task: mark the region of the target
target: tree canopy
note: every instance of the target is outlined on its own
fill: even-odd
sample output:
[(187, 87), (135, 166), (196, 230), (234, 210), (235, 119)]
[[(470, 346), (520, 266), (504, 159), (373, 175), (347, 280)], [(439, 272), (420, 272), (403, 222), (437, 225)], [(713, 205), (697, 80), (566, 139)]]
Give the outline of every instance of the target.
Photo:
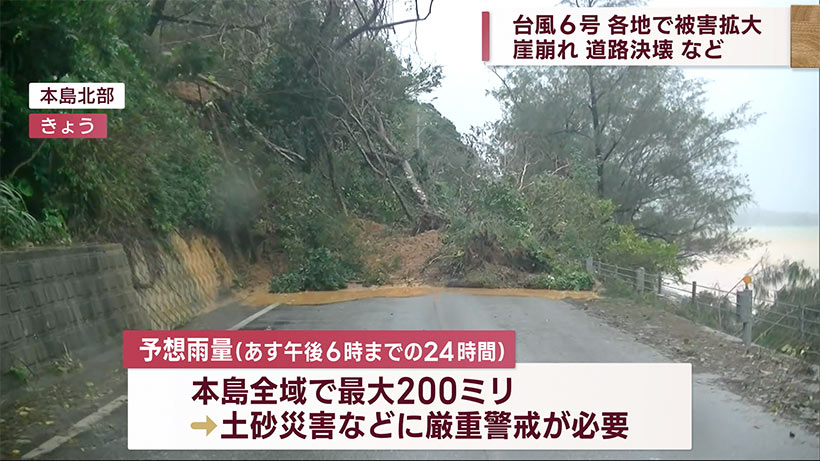
[(685, 78), (680, 69), (665, 67), (598, 67), (568, 68), (552, 67), (534, 70), (526, 69), (512, 71), (502, 77), (504, 83), (495, 93), (504, 110), (504, 117), (498, 128), (498, 135), (504, 151), (503, 168), (518, 177), (521, 185), (544, 172), (575, 177), (593, 184), (599, 197), (612, 200), (616, 207), (615, 217), (618, 222), (631, 224), (640, 235), (677, 244), (683, 260), (708, 255), (727, 255), (742, 250), (750, 244), (733, 225), (734, 211), (751, 200), (747, 180), (736, 169), (734, 143), (729, 134), (754, 122), (745, 105), (724, 116), (709, 115), (704, 108), (704, 82)]
[[(334, 280), (316, 286), (337, 286), (338, 279), (360, 270), (360, 256), (351, 222), (362, 217), (414, 233), (438, 228), (446, 237), (438, 262), (453, 274), (499, 264), (529, 273), (549, 272), (562, 277), (538, 278), (532, 284), (578, 286), (579, 279), (568, 270), (590, 255), (673, 273), (704, 255), (729, 254), (748, 246), (732, 225), (733, 211), (750, 200), (747, 182), (735, 170), (731, 133), (755, 121), (744, 107), (720, 117), (704, 111), (703, 82), (688, 79), (675, 68), (540, 68), (498, 72), (502, 83), (494, 93), (504, 109), (502, 118), (463, 135), (423, 97), (439, 85), (443, 74), (439, 66), (420, 66), (400, 57), (391, 40), (391, 31), (435, 15), (434, 1), (340, 0), (240, 0), (220, 3), (202, 0), (95, 2), (34, 0), (29, 2), (3, 1), (0, 33), (3, 128), (0, 169), (3, 245), (125, 239), (193, 228), (217, 234), (248, 261), (280, 255), (298, 270), (275, 286), (302, 288), (318, 266), (332, 267)], [(38, 140), (27, 138), (27, 87), (29, 82), (84, 82), (126, 82), (127, 109), (109, 112), (109, 138), (102, 140)]]

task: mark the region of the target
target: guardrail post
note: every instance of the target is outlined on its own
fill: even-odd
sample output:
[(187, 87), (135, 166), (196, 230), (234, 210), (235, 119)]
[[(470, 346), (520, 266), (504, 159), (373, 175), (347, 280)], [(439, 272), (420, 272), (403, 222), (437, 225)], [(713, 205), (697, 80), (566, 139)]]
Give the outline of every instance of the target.
[(805, 332), (805, 308), (804, 306), (800, 306), (800, 335), (801, 339), (804, 338)]
[(720, 301), (718, 301), (717, 311), (718, 317), (718, 328), (719, 330), (723, 330), (722, 319), (722, 310), (720, 305)]
[(657, 276), (657, 294), (662, 294), (662, 274), (659, 272)]
[(645, 270), (643, 267), (639, 267), (636, 271), (636, 288), (639, 293), (643, 293), (645, 286)]
[(585, 258), (585, 267), (587, 272), (591, 274), (594, 272), (593, 259), (592, 257), (589, 257)]
[(697, 284), (696, 280), (695, 282), (694, 280), (692, 283), (692, 303), (695, 304), (696, 304)]
[(752, 326), (753, 322), (752, 309), (752, 290), (747, 289), (737, 292), (738, 313), (741, 321), (743, 324), (743, 332), (742, 336), (746, 351), (748, 353), (752, 340)]

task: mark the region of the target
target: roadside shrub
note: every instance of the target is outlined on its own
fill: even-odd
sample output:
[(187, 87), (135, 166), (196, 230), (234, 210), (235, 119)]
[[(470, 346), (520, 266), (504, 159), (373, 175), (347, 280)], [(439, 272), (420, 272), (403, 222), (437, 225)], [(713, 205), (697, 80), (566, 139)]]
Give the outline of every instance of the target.
[(525, 280), (523, 284), (524, 288), (574, 291), (585, 291), (593, 289), (594, 281), (592, 276), (584, 271), (563, 269), (560, 266), (555, 269), (553, 273), (542, 273), (534, 275)]
[(636, 296), (636, 292), (633, 285), (623, 280), (616, 278), (610, 278), (603, 281), (604, 292), (607, 296), (625, 298), (632, 298)]
[(578, 270), (574, 270), (561, 273), (556, 277), (556, 289), (578, 291), (591, 290), (594, 284), (594, 280), (590, 274), (584, 271)]
[(305, 282), (303, 274), (299, 271), (289, 271), (272, 278), (269, 285), (269, 291), (275, 293), (287, 293), (303, 291), (304, 290)]
[(510, 184), (503, 181), (481, 180), (468, 197), (466, 206), (450, 210), (451, 220), (445, 229), (444, 248), (445, 260), (449, 262), (446, 270), (452, 274), (462, 274), (485, 263), (497, 265), (503, 265), (529, 271), (541, 269), (544, 260), (541, 256), (541, 247), (532, 237), (528, 208), (521, 193)]
[(40, 245), (49, 244), (69, 245), (72, 241), (68, 231), (67, 226), (62, 216), (54, 209), (48, 208), (43, 210), (43, 217), (39, 222), (35, 233), (33, 237), (33, 243)]
[(28, 212), (21, 190), (8, 182), (0, 180), (0, 242), (2, 246), (13, 247), (28, 242), (34, 244), (69, 244), (71, 240), (64, 221), (62, 217), (56, 210), (50, 209), (43, 210), (43, 218), (39, 221)]
[(366, 271), (362, 279), (362, 285), (366, 287), (375, 286), (380, 286), (384, 285), (389, 282), (390, 278), (388, 273), (381, 269), (377, 269), (375, 270), (370, 270)]
[(307, 262), (301, 268), (304, 278), (304, 289), (321, 291), (342, 289), (346, 287), (348, 278), (354, 274), (349, 264), (333, 254), (326, 247), (309, 250)]
[(543, 273), (535, 274), (531, 276), (524, 281), (522, 285), (524, 288), (533, 289), (552, 289), (556, 285), (556, 281), (555, 277), (551, 274)]
[(35, 218), (28, 213), (25, 203), (19, 191), (10, 184), (4, 181), (0, 181), (0, 236), (4, 245), (11, 246), (25, 240), (33, 232), (37, 225)]
[(326, 248), (309, 249), (307, 259), (297, 270), (287, 272), (273, 278), (270, 283), (270, 292), (323, 291), (336, 290), (346, 288), (348, 279), (353, 275), (350, 265), (345, 262)]

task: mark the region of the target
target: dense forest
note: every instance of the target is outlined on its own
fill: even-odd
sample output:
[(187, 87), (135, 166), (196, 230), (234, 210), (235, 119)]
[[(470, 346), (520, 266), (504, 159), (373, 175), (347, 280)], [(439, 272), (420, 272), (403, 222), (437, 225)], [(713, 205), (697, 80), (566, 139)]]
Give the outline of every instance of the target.
[[(589, 288), (591, 281), (580, 269), (582, 258), (592, 256), (626, 266), (673, 274), (707, 256), (735, 254), (752, 244), (735, 230), (732, 215), (752, 198), (746, 181), (734, 167), (733, 143), (728, 134), (755, 121), (745, 106), (721, 117), (705, 112), (703, 82), (687, 79), (678, 69), (662, 67), (495, 69), (500, 81), (494, 95), (503, 107), (502, 119), (462, 134), (423, 97), (440, 84), (442, 69), (399, 58), (390, 34), (436, 13), (434, 1), (342, 0), (245, 0), (3, 1), (1, 22), (2, 146), (0, 153), (0, 229), (3, 247), (109, 241), (197, 229), (220, 237), (238, 258), (251, 262), (283, 257), (289, 269), (270, 282), (276, 291), (338, 288), (354, 277), (379, 280), (363, 263), (355, 220), (367, 219), (411, 235), (438, 228), (445, 242), (434, 261), (448, 278), (506, 269), (525, 275), (523, 285), (546, 288)], [(107, 140), (29, 140), (27, 90), (29, 82), (126, 82), (126, 109), (110, 112)]]

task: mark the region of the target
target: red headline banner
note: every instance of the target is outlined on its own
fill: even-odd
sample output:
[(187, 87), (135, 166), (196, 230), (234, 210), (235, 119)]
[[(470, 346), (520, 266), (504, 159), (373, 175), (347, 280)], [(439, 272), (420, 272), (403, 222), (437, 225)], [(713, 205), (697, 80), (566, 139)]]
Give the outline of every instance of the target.
[(29, 117), (29, 138), (107, 138), (107, 114), (53, 113), (31, 113)]
[(353, 331), (254, 331), (125, 331), (123, 335), (123, 364), (125, 368), (515, 368), (515, 331)]

